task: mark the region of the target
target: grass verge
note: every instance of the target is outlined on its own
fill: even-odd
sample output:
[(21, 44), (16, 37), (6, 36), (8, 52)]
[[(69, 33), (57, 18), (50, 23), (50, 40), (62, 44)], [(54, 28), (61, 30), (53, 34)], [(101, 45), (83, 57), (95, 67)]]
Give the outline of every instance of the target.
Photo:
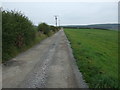
[(65, 29), (64, 31), (68, 38), (71, 43), (71, 48), (72, 46), (74, 56), (76, 59), (77, 64), (79, 69), (82, 73), (84, 78), (88, 84), (90, 88), (116, 88), (120, 87), (120, 85), (118, 85), (118, 32), (116, 31), (108, 30), (90, 29)]
[[(2, 60), (2, 63), (6, 63), (4, 62), (8, 61), (16, 56), (21, 53), (26, 51), (27, 50), (31, 48), (35, 45), (39, 43), (43, 40), (47, 38), (48, 38), (48, 36), (44, 34), (42, 34), (38, 32), (37, 31), (35, 39), (32, 43), (27, 46), (23, 46), (25, 47), (19, 49), (15, 47), (12, 47), (12, 53), (7, 56), (9, 57), (5, 57), (8, 59), (6, 60)], [(50, 32), (49, 35), (49, 37), (53, 35), (55, 32)]]

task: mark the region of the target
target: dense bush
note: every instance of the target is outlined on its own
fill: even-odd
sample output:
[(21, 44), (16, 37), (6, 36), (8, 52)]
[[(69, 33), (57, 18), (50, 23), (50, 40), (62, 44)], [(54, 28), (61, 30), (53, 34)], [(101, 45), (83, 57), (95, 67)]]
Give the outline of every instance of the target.
[(56, 32), (60, 29), (59, 28), (54, 26), (50, 26), (50, 30), (54, 31), (52, 32)]
[(49, 36), (50, 30), (49, 24), (48, 26), (46, 23), (42, 23), (38, 25), (38, 31), (39, 31), (47, 35), (48, 36)]
[(19, 53), (29, 48), (35, 44), (39, 42), (48, 36), (52, 35), (53, 34), (57, 31), (58, 31), (58, 27), (50, 26), (45, 23), (42, 23), (37, 26), (34, 26), (30, 20), (20, 12), (14, 11), (2, 11), (2, 62), (3, 62), (12, 58), (18, 54)]
[(3, 58), (2, 56), (3, 61), (7, 60), (9, 59), (17, 53), (17, 51), (21, 50), (23, 48), (28, 45), (32, 44), (33, 40), (34, 42), (35, 36), (35, 32), (32, 22), (20, 12), (12, 11), (2, 11), (2, 52), (3, 56), (2, 54)]
[(48, 37), (50, 34), (50, 32), (57, 32), (60, 28), (59, 27), (51, 26), (50, 26), (45, 23), (40, 23), (38, 26), (38, 31), (47, 35)]

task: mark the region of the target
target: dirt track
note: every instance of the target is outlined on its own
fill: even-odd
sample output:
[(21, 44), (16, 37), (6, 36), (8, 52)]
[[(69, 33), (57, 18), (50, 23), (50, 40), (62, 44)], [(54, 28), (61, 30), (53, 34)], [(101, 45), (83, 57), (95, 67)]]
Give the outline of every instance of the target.
[(23, 53), (19, 54), (19, 55), (8, 62), (7, 63), (4, 67), (4, 64), (2, 68), (3, 72), (2, 71), (3, 78), (2, 76), (3, 82), (3, 88), (86, 88), (87, 86), (84, 82), (81, 74), (77, 68), (75, 61), (73, 57), (71, 49), (68, 41), (65, 35), (63, 30), (60, 30), (60, 31), (51, 37), (47, 38), (37, 45)]

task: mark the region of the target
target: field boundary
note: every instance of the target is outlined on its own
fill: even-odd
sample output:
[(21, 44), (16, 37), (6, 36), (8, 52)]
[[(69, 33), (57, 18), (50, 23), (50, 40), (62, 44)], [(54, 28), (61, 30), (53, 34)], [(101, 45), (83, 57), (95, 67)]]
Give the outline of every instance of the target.
[(83, 76), (79, 69), (78, 68), (76, 61), (76, 60), (73, 55), (73, 52), (71, 47), (70, 42), (67, 37), (65, 33), (64, 31), (64, 33), (68, 43), (68, 50), (70, 53), (70, 57), (72, 61), (71, 60), (71, 65), (72, 65), (75, 76), (75, 78), (77, 82), (79, 88), (89, 88), (87, 84), (83, 78)]

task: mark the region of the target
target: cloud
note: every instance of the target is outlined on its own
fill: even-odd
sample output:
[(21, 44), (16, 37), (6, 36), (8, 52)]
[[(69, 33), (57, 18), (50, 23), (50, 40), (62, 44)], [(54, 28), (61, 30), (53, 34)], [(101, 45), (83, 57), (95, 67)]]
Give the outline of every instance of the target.
[(4, 9), (14, 10), (19, 10), (23, 12), (26, 16), (28, 16), (31, 21), (33, 21), (34, 24), (37, 24), (41, 22), (45, 22), (49, 24), (53, 24), (53, 26), (55, 21), (54, 19), (54, 15), (59, 15), (59, 18), (61, 22), (61, 24), (83, 24), (100, 23), (108, 23), (117, 22), (118, 12), (117, 7), (118, 9), (118, 4), (115, 2), (82, 2), (75, 2), (71, 3), (65, 2), (57, 3), (59, 2), (38, 2), (40, 3), (36, 2), (5, 2), (3, 3)]
[(120, 0), (0, 0), (3, 2), (118, 2)]

